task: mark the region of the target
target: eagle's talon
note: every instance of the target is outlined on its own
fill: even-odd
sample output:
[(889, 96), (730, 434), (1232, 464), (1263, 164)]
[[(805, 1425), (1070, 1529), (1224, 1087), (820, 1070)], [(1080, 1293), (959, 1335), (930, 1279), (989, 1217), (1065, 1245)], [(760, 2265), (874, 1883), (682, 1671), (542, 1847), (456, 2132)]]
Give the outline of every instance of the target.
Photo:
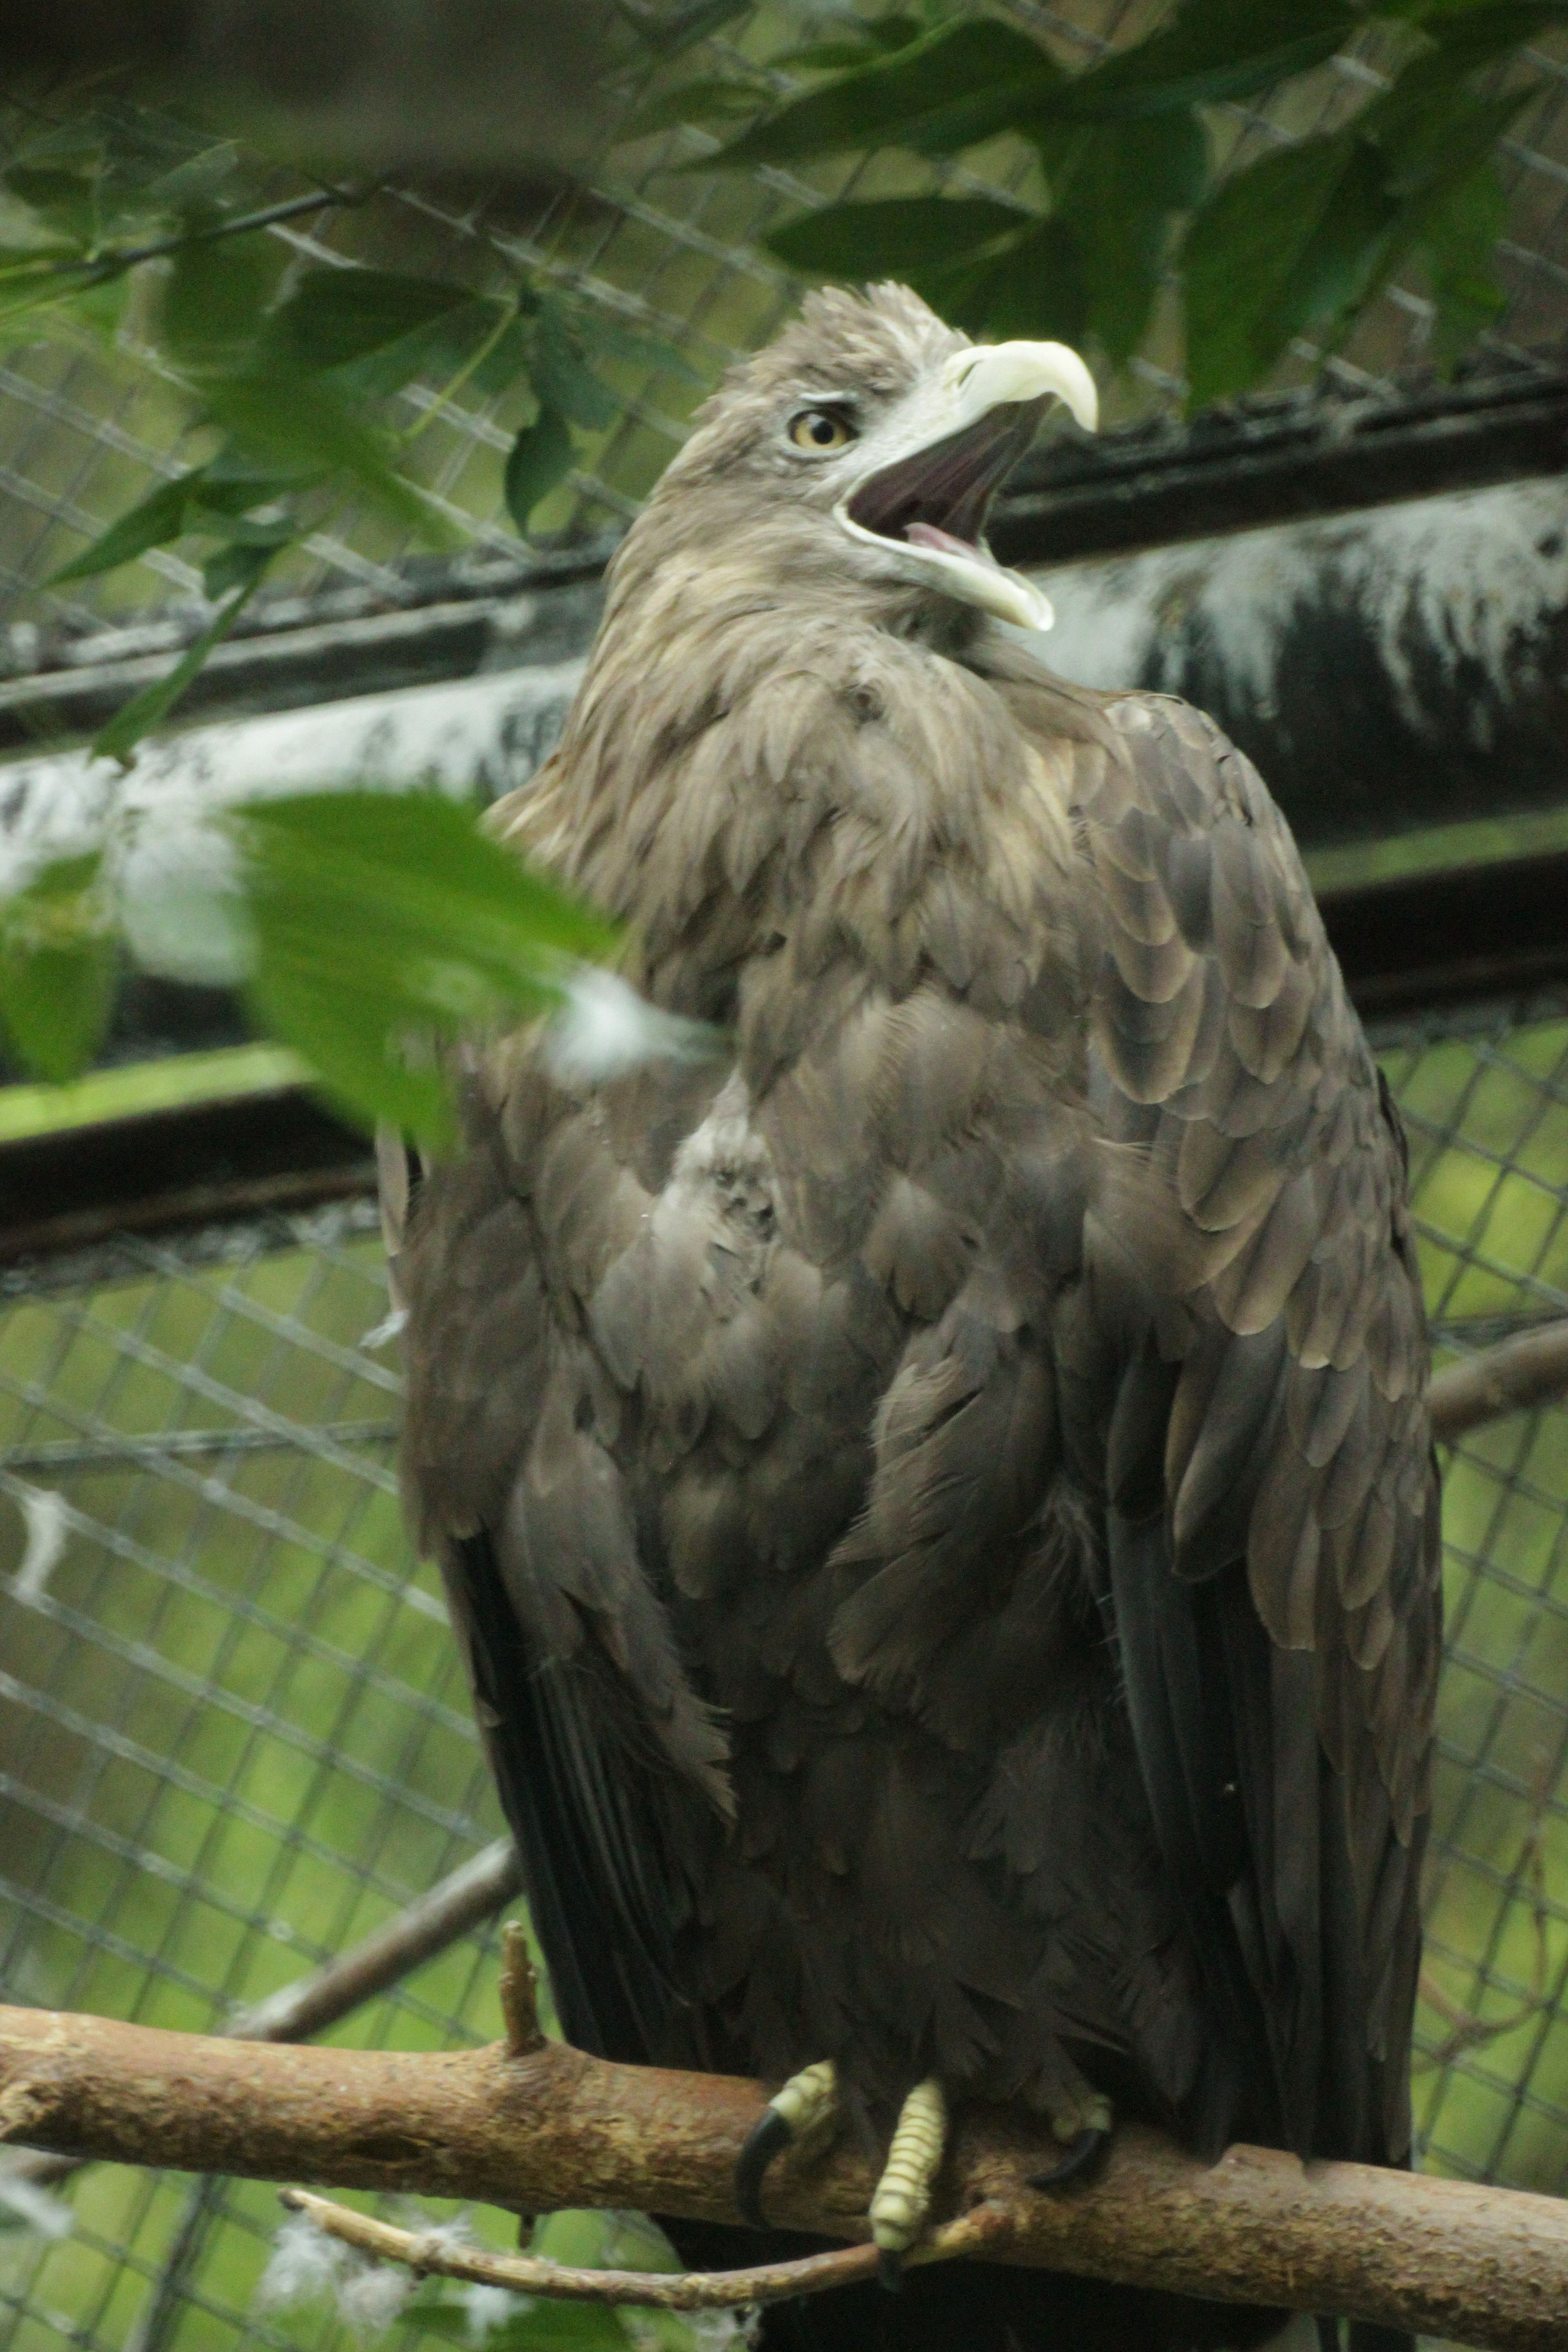
[[(932, 2187), (944, 2153), (947, 2120), (946, 2098), (941, 2083), (933, 2076), (915, 2085), (904, 2101), (892, 2137), (884, 2168), (869, 2207), (873, 2239), (882, 2256), (901, 2257), (920, 2238), (929, 2209)], [(879, 2264), (884, 2285), (889, 2283), (883, 2265)]]
[(767, 2226), (760, 2200), (762, 2183), (771, 2163), (795, 2137), (791, 2123), (775, 2108), (769, 2105), (749, 2132), (734, 2168), (732, 2184), (733, 2201), (744, 2221), (757, 2229)]
[(904, 2252), (884, 2245), (879, 2249), (878, 2268), (878, 2282), (885, 2291), (895, 2294), (901, 2292), (904, 2282)]
[(1079, 2133), (1062, 2158), (1055, 2166), (1028, 2178), (1027, 2186), (1037, 2190), (1056, 2189), (1088, 2171), (1100, 2158), (1112, 2137), (1110, 2127), (1092, 2125)]
[(794, 2075), (769, 2102), (747, 2136), (732, 2174), (732, 2193), (737, 2209), (747, 2222), (759, 2229), (767, 2226), (760, 2200), (763, 2181), (773, 2160), (798, 2137), (807, 2136), (832, 2115), (837, 2103), (837, 2082), (832, 2062), (824, 2060)]

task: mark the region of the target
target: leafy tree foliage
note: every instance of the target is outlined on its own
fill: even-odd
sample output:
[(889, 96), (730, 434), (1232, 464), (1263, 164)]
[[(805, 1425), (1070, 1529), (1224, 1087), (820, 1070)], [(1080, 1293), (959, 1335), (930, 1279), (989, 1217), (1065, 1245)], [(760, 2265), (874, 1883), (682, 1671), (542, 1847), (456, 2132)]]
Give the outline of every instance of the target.
[[(1495, 162), (1499, 142), (1541, 86), (1536, 76), (1499, 71), (1545, 28), (1568, 17), (1563, 0), (1180, 0), (1149, 36), (1074, 72), (1038, 41), (990, 16), (893, 13), (852, 26), (840, 39), (784, 51), (756, 72), (669, 89), (645, 110), (645, 121), (684, 120), (723, 131), (745, 114), (756, 118), (689, 170), (795, 165), (886, 149), (951, 159), (1006, 133), (1030, 150), (1038, 166), (1035, 202), (925, 195), (831, 203), (786, 221), (764, 240), (792, 268), (818, 276), (896, 274), (909, 279), (947, 315), (975, 332), (1090, 341), (1114, 367), (1125, 363), (1147, 338), (1162, 283), (1178, 283), (1194, 406), (1251, 389), (1303, 332), (1331, 345), (1395, 269), (1416, 262), (1436, 306), (1431, 351), (1450, 364), (1502, 306), (1489, 259), (1505, 209)], [(1338, 128), (1282, 142), (1244, 168), (1229, 171), (1225, 108), (1258, 104), (1371, 34), (1384, 69)], [(774, 103), (781, 69), (810, 87)]]
[[(191, 428), (208, 453), (159, 486), (53, 576), (58, 584), (102, 574), (156, 548), (184, 545), (198, 557), (214, 618), (180, 664), (110, 719), (93, 749), (124, 761), (145, 732), (161, 723), (279, 559), (350, 499), (373, 504), (404, 530), (442, 547), (458, 542), (459, 524), (420, 487), (412, 470), (413, 444), (458, 394), (488, 397), (521, 389), (528, 407), (505, 477), (509, 513), (521, 533), (574, 461), (573, 427), (602, 431), (619, 413), (615, 394), (596, 371), (607, 359), (633, 357), (690, 373), (668, 344), (632, 332), (492, 253), (508, 281), (499, 291), (374, 268), (306, 263), (272, 232), (289, 219), (356, 204), (363, 192), (327, 186), (269, 206), (256, 204), (258, 172), (232, 140), (216, 140), (172, 115), (110, 98), (81, 104), (27, 137), (0, 172), (0, 328), (10, 336), (133, 333), (184, 397)], [(419, 379), (437, 387), (412, 423), (399, 425), (395, 397)]]
[[(768, 233), (773, 254), (805, 277), (903, 277), (973, 331), (1087, 341), (1113, 371), (1148, 344), (1167, 287), (1177, 294), (1194, 404), (1237, 394), (1266, 378), (1298, 335), (1332, 346), (1394, 271), (1415, 264), (1434, 299), (1433, 355), (1450, 364), (1501, 307), (1489, 260), (1505, 213), (1497, 148), (1539, 86), (1521, 52), (1568, 13), (1568, 0), (1175, 0), (1145, 38), (1074, 71), (1040, 40), (976, 6), (931, 0), (858, 16), (749, 66), (731, 45), (693, 73), (692, 45), (762, 13), (748, 0), (695, 0), (675, 10), (616, 0), (648, 59), (627, 139), (697, 123), (721, 142), (686, 171), (810, 165), (889, 150), (948, 160), (1006, 137), (1032, 161), (1031, 194), (922, 194), (824, 202)], [(273, 204), (237, 143), (101, 89), (37, 122), (0, 169), (0, 331), (134, 340), (185, 403), (192, 457), (54, 576), (78, 582), (174, 545), (198, 558), (212, 616), (181, 659), (110, 719), (93, 749), (124, 762), (164, 719), (278, 562), (352, 499), (435, 544), (451, 544), (461, 521), (420, 487), (415, 446), (431, 419), (460, 396), (523, 395), (502, 486), (511, 523), (523, 535), (573, 464), (576, 434), (605, 430), (618, 411), (604, 364), (626, 357), (689, 373), (679, 355), (493, 251), (484, 286), (306, 258), (279, 232), (289, 220), (358, 204), (368, 191), (321, 184)], [(571, 959), (610, 950), (589, 917), (502, 859), (463, 813), (430, 798), (320, 795), (255, 811), (237, 830), (227, 920), (244, 946), (258, 1021), (304, 1053), (346, 1108), (439, 1134), (446, 1101), (429, 1040), (549, 1001)], [(119, 967), (114, 840), (97, 852), (51, 864), (0, 905), (0, 1025), (16, 1057), (37, 1076), (68, 1078), (101, 1043)], [(1267, 101), (1353, 43), (1376, 58), (1336, 126), (1288, 137), (1236, 168), (1234, 108)]]

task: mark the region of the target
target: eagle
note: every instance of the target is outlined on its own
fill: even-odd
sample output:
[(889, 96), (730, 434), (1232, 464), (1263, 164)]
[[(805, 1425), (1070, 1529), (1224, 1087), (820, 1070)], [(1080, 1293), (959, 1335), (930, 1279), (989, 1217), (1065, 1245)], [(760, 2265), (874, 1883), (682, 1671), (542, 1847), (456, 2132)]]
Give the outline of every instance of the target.
[[(1427, 1349), (1395, 1108), (1368, 1053), (1286, 824), (1250, 762), (1202, 714), (1146, 691), (1090, 692), (1052, 675), (1039, 592), (994, 561), (983, 534), (992, 496), (1056, 402), (1095, 425), (1095, 387), (1081, 357), (1061, 344), (974, 344), (898, 284), (812, 294), (701, 412), (610, 565), (605, 614), (558, 749), (531, 784), (498, 804), (498, 836), (625, 926), (624, 978), (705, 1052), (566, 1055), (538, 1022), (476, 1048), (465, 1080), (462, 1143), (422, 1178), (399, 1251), (409, 1374), (403, 1475), (421, 1539), (438, 1558), (564, 2032), (584, 2050), (622, 2060), (752, 2074), (777, 2087), (737, 2173), (737, 2207), (765, 2223), (766, 2165), (791, 2134), (860, 2133), (885, 2166), (869, 2218), (890, 2279), (920, 2233), (948, 2118), (961, 2102), (1005, 2102), (1039, 2116), (1061, 2151), (1042, 2189), (1094, 2159), (1119, 2116), (1152, 2119), (1205, 2155), (1248, 2141), (1390, 2166), (1409, 2160), (1407, 2079), (1440, 1643), (1436, 1464), (1425, 1403)], [(913, 2267), (898, 2296), (874, 2284), (778, 2308), (766, 2346), (1134, 2352), (1262, 2341), (1279, 2315), (1001, 2268)], [(761, 2241), (673, 2225), (687, 2260), (760, 2259)]]

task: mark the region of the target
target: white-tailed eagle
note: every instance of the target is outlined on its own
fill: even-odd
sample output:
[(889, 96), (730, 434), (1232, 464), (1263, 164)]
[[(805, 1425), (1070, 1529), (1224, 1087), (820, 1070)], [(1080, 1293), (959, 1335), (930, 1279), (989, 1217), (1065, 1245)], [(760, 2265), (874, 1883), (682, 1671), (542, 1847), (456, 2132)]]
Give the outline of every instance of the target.
[[(1248, 761), (1179, 701), (1067, 687), (1046, 664), (1043, 599), (985, 551), (985, 507), (1053, 397), (1092, 424), (1094, 386), (1058, 344), (972, 345), (900, 287), (820, 294), (712, 399), (614, 560), (603, 624), (559, 750), (497, 818), (504, 838), (628, 926), (628, 976), (654, 1004), (726, 1032), (725, 1053), (574, 1077), (537, 1027), (484, 1049), (468, 1089), (465, 1146), (419, 1189), (401, 1259), (411, 1309), (405, 1475), (425, 1540), (439, 1554), (563, 2024), (573, 2042), (613, 2057), (752, 2073), (784, 2087), (740, 2180), (755, 2212), (771, 2146), (825, 2111), (895, 2151), (872, 2215), (891, 2255), (917, 2235), (944, 2113), (963, 2100), (1019, 2102), (1048, 2121), (1070, 2169), (1122, 2113), (1157, 2119), (1210, 2155), (1235, 2138), (1387, 2164), (1408, 2160), (1407, 2071), (1439, 1629), (1436, 1497), (1401, 1139), (1281, 817)], [(1269, 2318), (1022, 2273), (942, 2268), (769, 2315), (765, 2344), (1162, 2351), (1259, 2341)]]

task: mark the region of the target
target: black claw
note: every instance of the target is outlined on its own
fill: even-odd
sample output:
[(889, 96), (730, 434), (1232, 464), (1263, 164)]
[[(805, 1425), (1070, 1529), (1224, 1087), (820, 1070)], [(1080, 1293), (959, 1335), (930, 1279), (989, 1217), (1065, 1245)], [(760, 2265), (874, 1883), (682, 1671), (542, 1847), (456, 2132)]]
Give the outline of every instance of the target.
[(896, 2294), (901, 2292), (904, 2283), (904, 2252), (883, 2247), (879, 2252), (878, 2270), (879, 2284), (888, 2292)]
[(1072, 2143), (1058, 2164), (1043, 2172), (1029, 2178), (1028, 2186), (1041, 2190), (1058, 2188), (1086, 2172), (1097, 2162), (1111, 2140), (1110, 2130), (1091, 2126), (1082, 2131)]
[(765, 2173), (775, 2158), (789, 2145), (795, 2135), (791, 2125), (782, 2114), (771, 2106), (765, 2108), (748, 2135), (735, 2165), (732, 2179), (733, 2200), (744, 2220), (755, 2228), (767, 2227), (759, 2199)]

